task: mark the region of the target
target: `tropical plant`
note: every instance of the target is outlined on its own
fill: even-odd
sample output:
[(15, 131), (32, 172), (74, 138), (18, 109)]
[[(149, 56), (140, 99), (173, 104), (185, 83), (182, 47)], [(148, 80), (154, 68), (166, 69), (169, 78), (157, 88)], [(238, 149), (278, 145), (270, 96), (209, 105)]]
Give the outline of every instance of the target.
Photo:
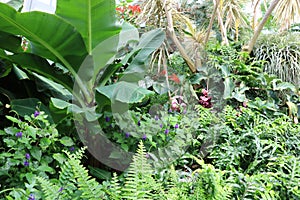
[[(120, 33), (121, 28), (116, 25), (114, 3), (110, 1), (101, 2), (103, 1), (94, 2), (91, 8), (87, 2), (74, 1), (71, 5), (68, 1), (60, 0), (57, 4), (56, 15), (38, 12), (19, 13), (12, 8), (5, 4), (1, 4), (1, 17), (2, 19), (0, 25), (6, 32), (2, 33), (9, 36), (14, 39), (18, 35), (22, 35), (30, 42), (29, 47), (25, 52), (16, 49), (12, 49), (10, 45), (3, 45), (2, 48), (14, 53), (13, 55), (1, 54), (2, 58), (18, 64), (24, 69), (27, 69), (40, 79), (44, 80), (50, 85), (49, 87), (57, 88), (55, 84), (47, 79), (51, 79), (65, 88), (72, 94), (74, 85), (78, 87), (81, 92), (73, 92), (76, 102), (77, 100), (84, 111), (91, 112), (87, 107), (92, 107), (95, 100), (95, 93), (94, 88), (98, 85), (104, 85), (112, 73), (122, 66), (122, 64), (112, 64), (118, 50), (122, 46), (126, 45), (129, 39), (137, 40), (133, 33), (134, 38), (124, 39), (127, 31), (131, 32), (130, 28)], [(141, 43), (131, 55), (150, 44), (149, 40), (156, 38), (156, 43), (151, 42), (153, 50), (159, 46), (164, 36), (162, 32), (158, 30), (147, 35), (151, 38), (143, 37)], [(146, 59), (152, 52), (141, 51), (133, 60), (132, 65), (128, 67), (132, 74), (134, 70), (145, 63)], [(51, 66), (45, 59), (53, 61), (55, 66), (62, 65), (63, 72), (58, 73), (57, 67)], [(62, 34), (53, 34), (57, 27), (59, 27), (64, 30)], [(74, 12), (78, 7), (80, 3), (81, 12)], [(127, 63), (129, 56), (123, 62), (123, 64)], [(70, 99), (70, 96), (65, 96), (66, 101)], [(102, 8), (96, 11), (97, 6)], [(3, 28), (10, 26), (10, 29)], [(46, 79), (41, 77), (40, 75), (46, 77)], [(103, 55), (100, 59), (99, 54)], [(122, 38), (119, 39), (119, 33)], [(103, 76), (100, 76), (100, 71)], [(33, 22), (27, 23), (29, 21)]]
[(14, 124), (0, 131), (1, 144), (0, 157), (1, 155), (0, 164), (1, 162), (0, 175), (1, 185), (0, 187), (1, 195), (11, 196), (18, 199), (18, 196), (28, 194), (36, 191), (32, 188), (36, 185), (35, 176), (41, 176), (47, 178), (56, 178), (57, 176), (56, 172), (58, 164), (63, 163), (66, 158), (61, 151), (63, 150), (74, 151), (76, 148), (74, 141), (70, 137), (64, 136), (59, 136), (58, 132), (54, 124), (50, 124), (45, 113), (37, 110), (29, 116), (27, 115), (23, 118), (7, 116), (7, 118)]
[(290, 82), (298, 86), (300, 82), (300, 78), (299, 76), (300, 72), (300, 68), (299, 64), (300, 56), (299, 58), (300, 52), (298, 47), (300, 42), (296, 39), (299, 37), (299, 33), (295, 32), (290, 33), (280, 34), (265, 34), (260, 37), (254, 49), (254, 55), (256, 60), (264, 60), (264, 71), (269, 74), (273, 74), (285, 81)]

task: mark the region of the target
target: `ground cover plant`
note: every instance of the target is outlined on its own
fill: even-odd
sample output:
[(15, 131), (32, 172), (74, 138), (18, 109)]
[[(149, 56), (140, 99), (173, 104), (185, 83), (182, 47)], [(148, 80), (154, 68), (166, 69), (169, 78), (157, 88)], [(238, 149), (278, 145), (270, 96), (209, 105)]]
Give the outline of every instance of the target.
[[(300, 199), (300, 126), (298, 122), (300, 114), (300, 97), (297, 70), (299, 63), (295, 38), (290, 28), (299, 14), (298, 1), (267, 1), (261, 5), (262, 19), (258, 22), (256, 14), (260, 1), (253, 1), (254, 13), (250, 16), (244, 12), (246, 5), (244, 1), (177, 1), (150, 0), (138, 3), (124, 0), (117, 4), (112, 0), (104, 1), (58, 0), (55, 13), (51, 14), (38, 11), (21, 12), (23, 1), (11, 1), (0, 5), (0, 199), (36, 200), (41, 199), (164, 199), (169, 200), (184, 199), (188, 200), (263, 199)], [(274, 32), (269, 39), (259, 32), (264, 27)], [(282, 21), (288, 21), (288, 27), (283, 26)]]

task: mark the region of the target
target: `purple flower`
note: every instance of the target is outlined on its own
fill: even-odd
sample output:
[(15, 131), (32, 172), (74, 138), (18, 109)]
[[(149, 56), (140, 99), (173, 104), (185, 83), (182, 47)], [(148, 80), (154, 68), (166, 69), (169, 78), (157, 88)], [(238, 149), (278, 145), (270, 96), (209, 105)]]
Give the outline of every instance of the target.
[(28, 200), (35, 200), (35, 198), (33, 194), (30, 194)]
[(147, 152), (145, 156), (147, 158), (149, 158), (150, 156)]
[(27, 161), (28, 160), (24, 161), (24, 166), (28, 167), (29, 166), (29, 162)]
[(21, 138), (23, 133), (21, 131), (16, 133), (16, 137), (17, 137)]
[(155, 116), (155, 120), (158, 121), (159, 119), (159, 118), (156, 114)]
[(140, 119), (137, 124), (138, 126), (142, 126), (141, 125)]
[(26, 152), (25, 157), (28, 161), (30, 159), (30, 155), (31, 154), (27, 153)]
[(36, 117), (41, 114), (40, 113), (39, 111), (35, 111), (34, 113), (34, 117)]
[(177, 123), (174, 127), (175, 129), (179, 128), (179, 125)]
[(109, 122), (110, 121), (110, 117), (106, 116), (105, 119), (106, 122)]
[(62, 187), (61, 186), (58, 192), (62, 192), (64, 188)]
[(75, 150), (75, 147), (69, 147), (71, 148), (68, 150), (73, 151)]
[(165, 132), (165, 134), (168, 134), (169, 133), (169, 129), (166, 129)]
[(162, 126), (164, 125), (160, 124), (160, 128), (164, 127)]
[(128, 133), (125, 133), (125, 137), (128, 138), (130, 137), (130, 133), (126, 132)]
[(146, 140), (147, 138), (146, 134), (145, 133), (142, 137), (143, 140)]

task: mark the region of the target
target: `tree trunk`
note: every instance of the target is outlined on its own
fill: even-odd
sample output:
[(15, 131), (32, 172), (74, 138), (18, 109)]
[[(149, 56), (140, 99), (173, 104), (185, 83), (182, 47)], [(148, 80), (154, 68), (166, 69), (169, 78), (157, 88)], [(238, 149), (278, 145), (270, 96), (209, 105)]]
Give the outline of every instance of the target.
[(204, 45), (205, 47), (207, 43), (210, 35), (210, 31), (211, 32), (214, 20), (217, 14), (217, 10), (220, 2), (220, 0), (217, 0), (215, 5), (214, 8), (209, 24), (209, 25), (206, 36), (204, 41)]
[(181, 44), (176, 35), (173, 24), (173, 20), (172, 16), (171, 9), (169, 9), (168, 3), (166, 0), (164, 1), (165, 7), (165, 11), (168, 25), (167, 26), (167, 30), (169, 33), (172, 39), (181, 55), (184, 59), (189, 67), (190, 71), (193, 73), (195, 73), (197, 71), (197, 67), (189, 57), (186, 52), (184, 48)]
[(260, 33), (261, 33), (262, 30), (264, 26), (272, 12), (275, 8), (279, 2), (281, 0), (273, 0), (273, 1), (265, 14), (262, 20), (255, 31), (254, 34), (249, 43), (248, 46), (244, 46), (242, 50), (242, 51), (246, 52), (251, 53)]

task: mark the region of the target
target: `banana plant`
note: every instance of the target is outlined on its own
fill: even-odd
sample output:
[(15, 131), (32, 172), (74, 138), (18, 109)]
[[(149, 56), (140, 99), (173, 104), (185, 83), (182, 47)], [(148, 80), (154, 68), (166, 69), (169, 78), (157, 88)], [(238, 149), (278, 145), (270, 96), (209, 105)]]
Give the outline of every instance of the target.
[[(91, 108), (95, 109), (96, 105), (101, 108), (101, 102), (95, 102), (105, 97), (110, 99), (115, 97), (110, 95), (107, 91), (108, 87), (110, 92), (116, 88), (120, 89), (113, 94), (125, 88), (136, 91), (140, 96), (136, 99), (123, 98), (124, 101), (138, 101), (150, 92), (140, 88), (136, 83), (124, 84), (118, 83), (114, 86), (104, 86), (111, 75), (124, 64), (129, 64), (128, 68), (124, 73), (130, 76), (135, 76), (141, 79), (146, 68), (146, 62), (152, 52), (162, 44), (165, 36), (163, 31), (158, 29), (145, 34), (140, 39), (136, 28), (127, 24), (122, 26), (118, 25), (115, 14), (115, 1), (111, 0), (71, 0), (58, 0), (55, 14), (51, 14), (37, 11), (23, 13), (4, 3), (0, 3), (0, 58), (16, 64), (23, 70), (30, 73), (40, 80), (42, 79), (48, 84), (50, 88), (60, 88), (53, 84), (59, 84), (72, 94), (72, 99), (79, 103), (81, 112), (85, 113), (90, 112)], [(119, 49), (127, 44), (128, 40), (134, 40), (139, 41), (139, 45), (119, 64), (113, 63)], [(72, 108), (72, 103), (63, 101), (71, 99), (67, 98), (59, 99), (52, 98), (53, 104), (60, 108)], [(27, 50), (25, 51), (20, 47), (22, 42), (22, 38), (29, 41)]]

